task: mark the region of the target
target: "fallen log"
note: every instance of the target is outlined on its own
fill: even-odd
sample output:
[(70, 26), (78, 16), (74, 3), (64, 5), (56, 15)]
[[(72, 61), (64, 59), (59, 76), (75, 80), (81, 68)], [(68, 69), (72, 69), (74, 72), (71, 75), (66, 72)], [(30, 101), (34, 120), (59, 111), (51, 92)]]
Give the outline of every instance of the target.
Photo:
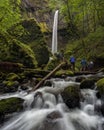
[(63, 62), (61, 63), (53, 70), (47, 75), (35, 86), (33, 88), (31, 91), (35, 91), (37, 89), (43, 84), (46, 79), (47, 79), (52, 75), (61, 67), (67, 63)]

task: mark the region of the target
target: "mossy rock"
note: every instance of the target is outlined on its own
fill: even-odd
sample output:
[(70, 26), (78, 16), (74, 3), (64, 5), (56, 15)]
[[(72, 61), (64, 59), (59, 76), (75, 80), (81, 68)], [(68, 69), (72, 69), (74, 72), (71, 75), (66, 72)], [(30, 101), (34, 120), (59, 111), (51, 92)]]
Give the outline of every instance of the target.
[(0, 92), (3, 93), (7, 93), (16, 92), (18, 90), (19, 82), (17, 81), (8, 81), (4, 80), (1, 85), (0, 88)]
[(52, 57), (51, 61), (50, 59), (45, 69), (50, 71), (54, 69), (58, 64), (60, 64), (59, 60), (55, 57)]
[(47, 45), (46, 45), (44, 37), (39, 25), (38, 24), (35, 19), (26, 19), (15, 25), (9, 30), (10, 34), (18, 40), (21, 41), (21, 42), (26, 44), (30, 47), (31, 47), (34, 53), (34, 57), (35, 57), (38, 64), (38, 66), (42, 66), (43, 64), (47, 64), (47, 63), (49, 59), (49, 53), (50, 53)]
[(88, 79), (86, 79), (82, 81), (80, 85), (80, 88), (83, 89), (93, 89), (95, 86), (95, 84), (94, 80)]
[(33, 19), (27, 19), (23, 20), (19, 23), (18, 23), (8, 30), (9, 34), (11, 35), (20, 41), (24, 43), (29, 44), (35, 41), (39, 43), (43, 42), (44, 40), (43, 33), (42, 33), (40, 28), (35, 19), (31, 18)]
[(82, 76), (83, 77), (76, 77), (75, 81), (77, 82), (81, 82), (86, 79), (86, 78)]
[(97, 88), (100, 94), (104, 96), (104, 78), (103, 78), (97, 81)]
[(49, 72), (50, 71), (46, 71), (38, 69), (27, 69), (29, 70), (25, 70), (23, 74), (24, 75), (26, 75), (24, 76), (30, 78), (35, 77), (42, 77), (46, 76)]
[(24, 65), (24, 66), (31, 67), (36, 67), (37, 65), (36, 58), (35, 60), (35, 55), (32, 49), (27, 45), (26, 45), (23, 43), (15, 39), (8, 34), (2, 34), (1, 37), (3, 37), (5, 40), (2, 41), (2, 44), (0, 44), (0, 51), (1, 49), (0, 53), (0, 57), (1, 61), (6, 61), (16, 63), (20, 63)]
[(36, 59), (39, 67), (43, 67), (44, 66), (48, 63), (50, 55), (50, 52), (45, 42), (37, 44), (32, 47), (35, 54)]
[(0, 79), (1, 81), (5, 80), (6, 76), (6, 74), (2, 72), (0, 74)]
[(55, 77), (59, 77), (68, 76), (73, 76), (74, 74), (72, 71), (68, 70), (61, 70), (63, 69), (60, 70), (55, 73)]
[(15, 80), (19, 80), (20, 78), (17, 74), (13, 73), (9, 73), (6, 78), (6, 80), (15, 81)]
[(23, 104), (24, 100), (20, 98), (12, 97), (13, 98), (4, 99), (0, 100), (0, 121), (3, 121), (6, 115), (9, 114), (13, 113), (14, 112), (19, 112), (23, 110)]
[(80, 90), (78, 86), (70, 86), (66, 88), (65, 88), (63, 92), (61, 94), (63, 99), (65, 103), (69, 108), (73, 108), (80, 107)]

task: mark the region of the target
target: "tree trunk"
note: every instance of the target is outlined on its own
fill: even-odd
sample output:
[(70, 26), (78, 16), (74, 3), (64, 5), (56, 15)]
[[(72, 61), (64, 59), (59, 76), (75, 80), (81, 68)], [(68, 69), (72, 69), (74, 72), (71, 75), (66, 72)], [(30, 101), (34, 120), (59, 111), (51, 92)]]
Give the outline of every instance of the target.
[(35, 86), (33, 88), (31, 91), (35, 91), (37, 89), (43, 84), (46, 79), (47, 79), (52, 75), (61, 67), (66, 63), (64, 62), (63, 62), (60, 64), (53, 70), (47, 75)]

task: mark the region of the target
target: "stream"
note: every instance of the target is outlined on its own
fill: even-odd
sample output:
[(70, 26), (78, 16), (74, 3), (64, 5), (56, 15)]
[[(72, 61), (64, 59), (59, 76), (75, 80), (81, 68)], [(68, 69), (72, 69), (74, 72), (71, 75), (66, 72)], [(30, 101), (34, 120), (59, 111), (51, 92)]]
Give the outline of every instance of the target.
[[(74, 81), (76, 77), (70, 77), (68, 81), (66, 81), (63, 79), (51, 79), (53, 83), (52, 87), (46, 86), (45, 86), (29, 94), (26, 93), (28, 92), (22, 91), (16, 92), (16, 93), (0, 95), (0, 99), (3, 99), (11, 97), (19, 97), (24, 99), (25, 100), (24, 105), (24, 111), (20, 113), (17, 113), (0, 127), (0, 130), (104, 130), (104, 117), (100, 114), (96, 113), (94, 109), (95, 104), (99, 105), (101, 104), (101, 100), (96, 98), (96, 89), (92, 90), (93, 89), (82, 89), (81, 92), (84, 98), (84, 101), (80, 101), (81, 107), (79, 108), (74, 109), (70, 109), (66, 106), (61, 97), (60, 92), (62, 92), (65, 87), (75, 85), (80, 85), (80, 83)], [(86, 75), (83, 76), (88, 77), (92, 75), (84, 76)]]

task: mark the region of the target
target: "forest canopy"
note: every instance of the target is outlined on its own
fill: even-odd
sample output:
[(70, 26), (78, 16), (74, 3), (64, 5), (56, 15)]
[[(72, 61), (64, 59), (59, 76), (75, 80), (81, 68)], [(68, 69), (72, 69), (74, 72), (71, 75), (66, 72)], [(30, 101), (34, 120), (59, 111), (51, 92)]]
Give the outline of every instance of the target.
[(20, 6), (21, 0), (0, 0), (0, 31), (3, 32), (4, 32), (14, 24), (20, 21), (21, 16), (20, 11), (19, 4)]

